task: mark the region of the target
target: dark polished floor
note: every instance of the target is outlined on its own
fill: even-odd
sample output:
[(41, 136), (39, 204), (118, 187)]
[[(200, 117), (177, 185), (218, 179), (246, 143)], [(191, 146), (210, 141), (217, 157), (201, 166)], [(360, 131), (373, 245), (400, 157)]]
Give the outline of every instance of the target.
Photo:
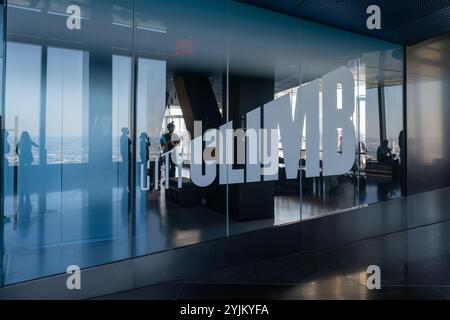
[[(447, 221), (352, 243), (347, 245), (303, 254), (297, 254), (217, 271), (184, 280), (137, 289), (98, 298), (101, 299), (226, 299), (230, 298), (245, 299), (255, 298), (260, 299), (450, 299), (450, 222)], [(368, 290), (366, 286), (367, 274), (367, 266), (376, 264), (381, 268), (381, 290)]]
[[(130, 242), (129, 238), (128, 193), (122, 188), (103, 189), (95, 188), (71, 189), (63, 192), (48, 191), (44, 188), (16, 200), (11, 196), (5, 197), (5, 218), (3, 231), (4, 243), (4, 253), (1, 259), (0, 270), (4, 276), (4, 284), (8, 285), (65, 272), (66, 267), (73, 264), (85, 268), (130, 258), (132, 254), (129, 247)], [(138, 192), (136, 202), (137, 207), (133, 256), (139, 256), (225, 237), (227, 236), (227, 217), (202, 205), (192, 207), (182, 207), (165, 198), (165, 192)], [(330, 189), (328, 181), (325, 180), (322, 194), (305, 194), (301, 203), (299, 194), (280, 194), (274, 198), (274, 217), (269, 219), (239, 222), (229, 219), (229, 234), (233, 235), (311, 218), (332, 212), (355, 207), (357, 203), (357, 189), (351, 182), (343, 181), (338, 188)], [(381, 197), (378, 184), (367, 184), (364, 190), (365, 199), (372, 203), (387, 199)], [(389, 195), (388, 199), (399, 197), (398, 193)], [(17, 200), (17, 208), (13, 207)], [(361, 200), (361, 204), (368, 203)]]

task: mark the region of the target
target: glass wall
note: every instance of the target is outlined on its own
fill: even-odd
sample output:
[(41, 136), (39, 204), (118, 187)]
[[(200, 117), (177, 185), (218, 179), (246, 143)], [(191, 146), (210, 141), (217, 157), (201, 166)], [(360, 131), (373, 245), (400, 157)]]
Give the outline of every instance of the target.
[(209, 130), (217, 130), (224, 122), (223, 85), (226, 80), (227, 52), (227, 0), (212, 1), (206, 0), (195, 1), (195, 6), (191, 1), (173, 0), (161, 0), (155, 1), (135, 0), (136, 22), (134, 27), (135, 37), (134, 47), (137, 66), (136, 109), (136, 169), (135, 173), (136, 187), (136, 217), (135, 254), (141, 255), (218, 238), (226, 236), (226, 209), (225, 186), (220, 186), (217, 179), (207, 187), (200, 188), (191, 181), (190, 138), (196, 135), (194, 121), (201, 122), (200, 135)]
[(2, 275), (5, 285), (65, 272), (70, 264), (84, 268), (211, 240), (253, 230), (295, 222), (399, 197), (401, 193), (403, 155), (403, 49), (399, 46), (228, 0), (157, 0), (36, 1), (9, 0), (5, 36), (6, 58), (3, 78), (5, 82), (3, 151), (3, 244)]
[(361, 174), (360, 181), (360, 191), (359, 198), (360, 204), (370, 204), (395, 198), (400, 197), (402, 193), (402, 182), (406, 177), (402, 172), (405, 167), (405, 147), (403, 124), (403, 49), (386, 42), (373, 43), (372, 39), (361, 37), (358, 41), (358, 46), (360, 53), (359, 82), (359, 109), (360, 115), (359, 119), (360, 169)]
[(447, 162), (450, 157), (450, 146), (447, 141), (450, 134), (450, 125), (448, 121), (450, 113), (450, 34), (447, 34), (428, 40), (407, 48), (407, 80), (408, 86), (407, 90), (408, 110), (407, 120), (408, 126), (408, 182), (408, 194), (414, 194), (449, 187), (450, 177), (450, 169)]
[[(230, 2), (229, 13), (229, 60), (227, 120), (232, 122), (231, 126), (236, 132), (236, 145), (233, 151), (238, 151), (241, 147), (238, 142), (239, 130), (245, 130), (246, 145), (246, 160), (239, 164), (237, 155), (233, 156), (234, 163), (228, 166), (228, 183), (229, 233), (234, 234), (261, 228), (300, 220), (300, 191), (299, 156), (300, 136), (300, 129), (294, 141), (295, 146), (288, 145), (292, 127), (302, 125), (295, 107), (295, 99), (301, 83), (301, 25), (297, 19), (235, 2)], [(293, 172), (286, 172), (286, 163), (296, 157)], [(260, 165), (252, 161), (255, 154), (259, 156)], [(280, 124), (287, 119), (286, 127)], [(261, 127), (265, 131), (258, 132)], [(241, 179), (237, 178), (240, 173)]]
[[(304, 46), (301, 57), (303, 85), (316, 81), (318, 82), (319, 146), (319, 173), (312, 177), (305, 177), (302, 181), (302, 216), (305, 220), (322, 214), (344, 210), (357, 206), (358, 202), (357, 198), (359, 190), (358, 167), (356, 163), (358, 110), (358, 98), (359, 92), (357, 87), (358, 79), (359, 57), (357, 49), (357, 40), (359, 36), (306, 21), (301, 21), (303, 33), (302, 42)], [(343, 162), (345, 154), (351, 159), (338, 174), (332, 167), (333, 163)], [(308, 167), (311, 154), (307, 146), (302, 151), (302, 159)], [(306, 132), (306, 140), (310, 136), (312, 132)]]
[(6, 269), (5, 285), (62, 272), (70, 265), (77, 265), (82, 268), (129, 258), (129, 192), (128, 179), (130, 168), (131, 141), (129, 137), (132, 83), (131, 68), (132, 42), (132, 1), (110, 1), (80, 2), (75, 8), (72, 1), (8, 1), (6, 40), (5, 130), (8, 134), (5, 151), (7, 162), (4, 166), (4, 228)]

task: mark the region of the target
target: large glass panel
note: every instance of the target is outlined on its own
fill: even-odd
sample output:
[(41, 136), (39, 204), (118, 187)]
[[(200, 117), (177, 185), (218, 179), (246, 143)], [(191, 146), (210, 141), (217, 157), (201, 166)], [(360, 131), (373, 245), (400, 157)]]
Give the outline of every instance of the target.
[[(358, 111), (358, 75), (359, 61), (357, 51), (356, 35), (302, 20), (302, 39), (303, 47), (301, 59), (302, 71), (302, 82), (305, 87), (314, 81), (318, 81), (319, 91), (319, 126), (320, 138), (319, 149), (320, 155), (319, 174), (305, 178), (302, 182), (302, 219), (307, 219), (331, 212), (336, 212), (358, 206), (358, 168), (356, 159)], [(302, 158), (308, 167), (308, 146)]]
[[(160, 0), (156, 1), (136, 0), (135, 50), (137, 67), (136, 118), (135, 134), (136, 138), (136, 224), (135, 253), (140, 255), (226, 236), (226, 209), (225, 186), (220, 186), (217, 179), (204, 187), (200, 187), (192, 180), (201, 175), (202, 165), (200, 161), (198, 174), (193, 173), (189, 150), (189, 139), (196, 134), (194, 121), (200, 121), (203, 126), (199, 129), (198, 136), (208, 129), (217, 129), (224, 122), (223, 91), (223, 82), (226, 78), (227, 36), (227, 0), (212, 1)], [(182, 159), (179, 165), (174, 162), (175, 158)]]
[(233, 234), (291, 222), (300, 220), (300, 166), (301, 130), (296, 128), (303, 126), (302, 110), (296, 102), (300, 89), (300, 25), (297, 19), (232, 1), (230, 5), (229, 18), (229, 66), (227, 120), (234, 131), (226, 141), (226, 145), (233, 144), (232, 148), (227, 148), (226, 159), (230, 158), (232, 163), (227, 163), (229, 222), (229, 233)]
[[(7, 162), (4, 169), (5, 201), (5, 252), (8, 263), (5, 272), (5, 284), (12, 283), (64, 272), (69, 265), (77, 265), (82, 268), (111, 262), (129, 257), (128, 227), (129, 203), (128, 197), (129, 145), (127, 137), (123, 138), (130, 126), (132, 80), (131, 69), (133, 0), (83, 2), (63, 1), (28, 1), (10, 0), (8, 4), (5, 123), (9, 146), (5, 151)], [(125, 139), (125, 153), (120, 147)]]
[(360, 204), (364, 205), (392, 199), (401, 196), (401, 186), (406, 176), (401, 172), (405, 167), (405, 145), (403, 129), (403, 47), (392, 44), (363, 37), (358, 37), (358, 45), (360, 57), (359, 78), (360, 104), (359, 143), (360, 183)]
[(78, 265), (82, 268), (193, 244), (230, 235), (316, 217), (400, 196), (405, 167), (403, 121), (403, 49), (397, 45), (369, 38), (229, 0), (98, 0), (92, 1), (10, 0), (7, 15), (4, 105), (1, 109), (3, 150), (2, 185), (2, 223), (1, 282), (8, 284), (64, 272), (69, 265)]
[[(417, 44), (406, 49), (407, 59), (407, 90), (408, 112), (407, 116), (408, 140), (408, 194), (416, 194), (450, 186), (450, 168), (449, 164), (450, 154), (450, 146), (449, 142), (450, 132), (450, 74), (450, 33)], [(432, 213), (429, 209), (427, 216)]]

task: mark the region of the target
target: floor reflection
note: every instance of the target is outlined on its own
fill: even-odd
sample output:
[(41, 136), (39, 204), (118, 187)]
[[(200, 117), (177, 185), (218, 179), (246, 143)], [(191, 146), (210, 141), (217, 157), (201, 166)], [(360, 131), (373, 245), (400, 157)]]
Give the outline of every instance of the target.
[[(9, 284), (64, 272), (68, 265), (75, 264), (81, 267), (88, 267), (128, 258), (130, 254), (128, 209), (129, 205), (128, 190), (124, 188), (114, 188), (105, 191), (93, 188), (67, 190), (63, 192), (39, 192), (16, 197), (10, 195), (5, 198), (5, 208), (6, 216), (4, 228), (5, 258), (4, 256), (5, 284)], [(182, 207), (165, 197), (165, 192), (142, 192), (138, 190), (136, 204), (136, 219), (134, 243), (134, 254), (138, 256), (197, 243), (226, 236), (226, 216), (201, 205), (190, 207)], [(334, 193), (327, 193), (320, 197), (316, 195), (305, 195), (301, 204), (299, 195), (280, 195), (275, 198), (274, 218), (270, 219), (240, 222), (230, 220), (229, 228), (230, 234), (236, 234), (315, 217), (324, 213), (346, 208), (357, 196), (357, 191), (351, 183), (342, 183)], [(371, 203), (399, 195), (399, 188), (386, 187), (383, 183), (375, 184), (368, 183), (365, 190), (364, 201)]]

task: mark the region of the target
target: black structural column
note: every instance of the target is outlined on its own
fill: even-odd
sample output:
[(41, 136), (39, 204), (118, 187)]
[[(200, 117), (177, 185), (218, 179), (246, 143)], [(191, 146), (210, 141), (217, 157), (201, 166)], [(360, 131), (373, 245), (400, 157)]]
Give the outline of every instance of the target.
[[(202, 134), (209, 129), (217, 129), (225, 122), (219, 110), (218, 104), (209, 78), (207, 74), (179, 72), (174, 78), (176, 91), (187, 129), (192, 137), (194, 137), (194, 121), (202, 121)], [(226, 214), (226, 186), (218, 184), (218, 175), (217, 173), (216, 179), (211, 185), (202, 189), (208, 207), (223, 214)]]
[[(250, 76), (234, 75), (229, 75), (229, 120), (232, 120), (234, 129), (245, 128), (245, 119), (246, 113), (274, 99), (274, 78), (267, 78)], [(239, 221), (273, 218), (274, 214), (274, 204), (275, 186), (273, 181), (263, 181), (259, 182), (229, 185), (229, 216), (233, 219)], [(261, 123), (263, 123), (264, 115), (262, 111), (262, 116)]]

